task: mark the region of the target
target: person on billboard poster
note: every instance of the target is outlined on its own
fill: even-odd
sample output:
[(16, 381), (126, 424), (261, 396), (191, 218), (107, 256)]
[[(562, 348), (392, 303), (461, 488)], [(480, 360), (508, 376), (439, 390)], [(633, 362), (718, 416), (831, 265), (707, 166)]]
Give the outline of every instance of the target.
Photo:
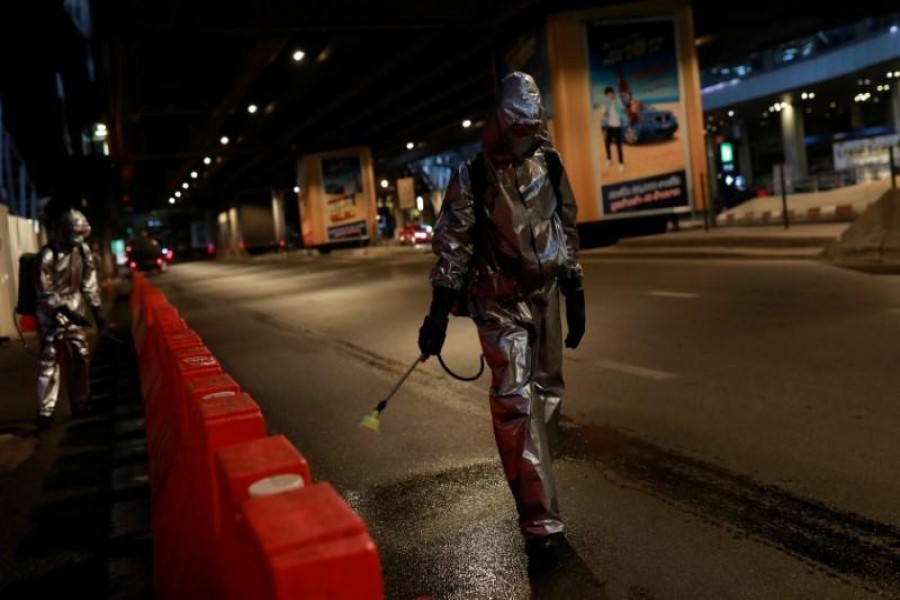
[(603, 114), (601, 123), (603, 134), (608, 167), (612, 167), (613, 163), (611, 149), (612, 142), (616, 144), (619, 171), (624, 171), (623, 147), (623, 131), (630, 124), (630, 118), (625, 105), (613, 87), (609, 86), (604, 89), (605, 97), (603, 104)]

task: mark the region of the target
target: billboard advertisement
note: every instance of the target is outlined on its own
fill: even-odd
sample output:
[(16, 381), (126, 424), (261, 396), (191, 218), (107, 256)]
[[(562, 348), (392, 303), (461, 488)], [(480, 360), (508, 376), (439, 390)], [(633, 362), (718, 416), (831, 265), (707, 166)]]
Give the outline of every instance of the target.
[(640, 213), (689, 211), (688, 174), (688, 148), (685, 121), (686, 113), (679, 68), (675, 20), (671, 18), (586, 23), (592, 132), (593, 168), (601, 202), (601, 212), (605, 217), (630, 216)]
[(363, 193), (362, 168), (360, 157), (356, 156), (325, 158), (321, 159), (322, 187), (324, 192), (327, 239), (332, 242), (368, 239), (367, 224), (369, 218), (366, 200)]

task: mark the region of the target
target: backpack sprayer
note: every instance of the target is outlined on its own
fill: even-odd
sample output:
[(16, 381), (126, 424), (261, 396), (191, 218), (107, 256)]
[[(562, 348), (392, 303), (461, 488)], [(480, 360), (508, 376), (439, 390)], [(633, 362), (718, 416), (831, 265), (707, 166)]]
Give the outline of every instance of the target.
[[(38, 356), (37, 352), (28, 347), (25, 337), (20, 325), (19, 317), (36, 317), (38, 304), (37, 288), (35, 283), (39, 275), (40, 263), (39, 253), (25, 253), (20, 256), (18, 278), (17, 302), (13, 312), (13, 321), (23, 347), (27, 353)], [(87, 327), (91, 325), (89, 321), (66, 306), (61, 306), (55, 311), (54, 316), (59, 326), (64, 328), (69, 325)], [(120, 345), (125, 343), (104, 329), (99, 335), (105, 337)]]

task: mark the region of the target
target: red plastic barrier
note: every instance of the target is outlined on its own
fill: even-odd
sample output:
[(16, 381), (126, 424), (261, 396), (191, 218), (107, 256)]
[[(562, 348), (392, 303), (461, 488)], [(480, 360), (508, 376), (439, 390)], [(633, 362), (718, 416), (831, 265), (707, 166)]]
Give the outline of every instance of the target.
[(166, 486), (169, 472), (176, 454), (180, 450), (182, 425), (186, 408), (186, 395), (185, 386), (188, 380), (221, 373), (221, 367), (208, 349), (202, 347), (185, 349), (175, 353), (173, 365), (167, 372), (163, 382), (155, 396), (145, 404), (146, 410), (145, 419), (150, 471), (150, 484), (155, 513), (162, 488)]
[(193, 430), (197, 432), (197, 437), (201, 460), (200, 465), (200, 481), (209, 492), (210, 514), (213, 518), (210, 529), (218, 534), (220, 526), (221, 512), (220, 494), (214, 492), (219, 489), (215, 466), (215, 453), (230, 446), (266, 437), (266, 426), (259, 407), (248, 394), (240, 393), (232, 396), (213, 393), (193, 400), (192, 406)]
[(382, 600), (383, 594), (379, 556), (363, 522), (329, 483), (318, 483), (311, 486), (270, 496), (251, 499), (243, 504), (242, 510), (250, 543), (241, 549), (248, 574), (257, 578), (252, 597), (281, 599), (312, 598), (344, 598), (356, 600)]
[(197, 334), (190, 330), (183, 319), (176, 317), (158, 323), (148, 331), (143, 345), (138, 353), (139, 359), (139, 370), (144, 397), (147, 398), (151, 395), (151, 391), (163, 375), (171, 355), (166, 349), (166, 340), (170, 337), (174, 337), (179, 334), (184, 334), (188, 339), (190, 343), (183, 343), (178, 347), (196, 346), (201, 345), (202, 341)]
[(239, 551), (247, 545), (246, 534), (242, 528), (240, 510), (242, 503), (249, 499), (249, 487), (255, 482), (275, 475), (288, 474), (300, 475), (307, 486), (312, 482), (308, 462), (284, 436), (278, 435), (226, 447), (215, 453), (216, 474), (221, 512), (220, 526), (219, 583), (224, 598), (235, 598), (259, 597), (252, 590), (257, 580), (250, 576)]
[(383, 598), (378, 553), (361, 520), (328, 483), (312, 485), (308, 461), (282, 436), (267, 437), (260, 408), (221, 368), (200, 337), (188, 327), (175, 307), (140, 274), (135, 274), (130, 303), (144, 399), (152, 503), (154, 591), (158, 598), (301, 598), (371, 600)]
[(185, 446), (182, 426), (186, 400), (186, 385), (189, 380), (221, 373), (221, 366), (206, 348), (199, 354), (194, 347), (184, 350), (185, 355), (176, 354), (174, 364), (169, 374), (170, 380), (161, 390), (153, 404), (147, 405), (148, 413), (146, 417), (152, 508), (151, 522), (155, 537), (153, 547), (153, 571), (154, 589), (159, 598), (197, 597), (183, 595), (182, 590), (189, 590), (193, 584), (203, 583), (176, 576), (178, 569), (187, 565), (176, 563), (177, 557), (172, 555), (172, 541), (177, 545), (187, 535), (185, 530), (173, 530), (172, 526), (180, 523), (179, 512), (184, 503), (183, 496), (194, 492), (192, 483), (184, 476), (183, 462), (176, 461)]
[(165, 329), (171, 329), (177, 326), (183, 329), (187, 327), (186, 323), (182, 318), (179, 312), (175, 308), (168, 304), (154, 306), (155, 314), (149, 320), (146, 332), (138, 347), (138, 354), (142, 357), (146, 353), (154, 350), (161, 332)]
[[(162, 517), (154, 528), (154, 570), (161, 596), (167, 597), (175, 593), (188, 597), (210, 597), (213, 585), (212, 573), (213, 529), (208, 482), (203, 479), (205, 461), (202, 456), (200, 424), (188, 419), (192, 405), (208, 397), (233, 399), (240, 390), (239, 386), (228, 374), (219, 373), (211, 375), (192, 377), (185, 380), (183, 393), (184, 403), (172, 412), (182, 418), (172, 426), (179, 428), (177, 454), (173, 457), (170, 471), (153, 513)], [(252, 400), (261, 430), (255, 437), (263, 437), (264, 425), (258, 408)], [(177, 589), (167, 589), (173, 582), (179, 582)]]
[(191, 497), (196, 505), (187, 509), (188, 514), (195, 513), (194, 526), (197, 533), (198, 555), (203, 562), (202, 569), (211, 579), (212, 587), (216, 589), (221, 578), (217, 568), (221, 563), (221, 525), (222, 513), (214, 460), (215, 452), (233, 445), (264, 438), (266, 434), (266, 427), (259, 406), (246, 394), (233, 394), (220, 391), (193, 397), (191, 405), (191, 431), (193, 446), (190, 456), (195, 457), (195, 488), (199, 493)]
[(133, 320), (133, 335), (136, 350), (140, 351), (143, 345), (146, 334), (153, 321), (154, 308), (161, 305), (168, 304), (167, 300), (164, 294), (151, 288), (140, 300), (136, 308), (136, 314), (132, 314)]
[(202, 346), (202, 339), (193, 330), (189, 329), (180, 318), (178, 321), (169, 321), (159, 324), (158, 328), (148, 338), (148, 344), (144, 355), (141, 359), (141, 376), (147, 378), (147, 395), (152, 394), (151, 390), (158, 384), (161, 379), (168, 376), (172, 368), (174, 352), (186, 348)]

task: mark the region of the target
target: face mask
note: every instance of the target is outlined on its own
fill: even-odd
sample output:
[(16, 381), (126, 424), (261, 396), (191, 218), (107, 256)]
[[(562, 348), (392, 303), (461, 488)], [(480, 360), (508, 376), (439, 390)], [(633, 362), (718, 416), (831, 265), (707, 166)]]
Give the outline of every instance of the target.
[(508, 140), (508, 144), (511, 150), (516, 156), (521, 157), (530, 153), (536, 146), (538, 141), (534, 136), (518, 137), (511, 137)]

